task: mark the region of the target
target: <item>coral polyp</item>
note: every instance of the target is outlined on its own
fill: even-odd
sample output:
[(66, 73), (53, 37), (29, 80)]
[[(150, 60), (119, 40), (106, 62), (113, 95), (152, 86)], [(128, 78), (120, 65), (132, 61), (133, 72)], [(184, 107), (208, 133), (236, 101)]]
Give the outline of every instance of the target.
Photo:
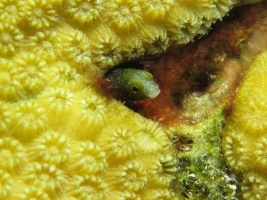
[(23, 141), (28, 141), (37, 137), (46, 130), (47, 126), (47, 117), (45, 113), (45, 109), (41, 107), (41, 105), (35, 102), (27, 101), (20, 101), (19, 103), (15, 105), (12, 111), (11, 123), (9, 127), (13, 136)]
[(169, 11), (174, 7), (175, 2), (172, 0), (164, 0), (160, 1), (156, 0), (150, 0), (145, 2), (141, 5), (141, 9), (144, 14), (144, 18), (147, 20), (150, 20), (154, 22), (154, 23), (158, 23), (163, 22), (168, 15)]
[(12, 25), (12, 24), (5, 23), (3, 20), (3, 23), (0, 23), (0, 32), (1, 30), (0, 39), (0, 53), (1, 57), (4, 57), (14, 55), (14, 54), (18, 48), (20, 42), (18, 42), (24, 38), (24, 35), (19, 28), (15, 26), (17, 24)]
[(143, 22), (143, 20), (140, 14), (141, 9), (140, 8), (139, 2), (136, 0), (123, 0), (125, 1), (119, 0), (115, 0), (117, 1), (110, 2), (106, 4), (105, 9), (106, 10), (112, 10), (115, 12), (109, 12), (103, 13), (104, 18), (106, 21), (106, 23), (111, 24), (111, 28), (112, 26), (116, 32), (127, 33), (129, 33), (129, 31), (137, 31), (140, 27)]
[(66, 8), (64, 11), (66, 14), (66, 19), (70, 19), (73, 20), (74, 23), (78, 23), (82, 25), (87, 25), (94, 21), (95, 20), (100, 17), (100, 13), (102, 6), (100, 5), (104, 2), (101, 0), (88, 0), (84, 1), (80, 0), (67, 0), (65, 4)]
[(35, 0), (31, 1), (18, 1), (17, 5), (19, 9), (18, 8), (19, 16), (20, 14), (22, 20), (32, 28), (35, 29), (43, 29), (48, 28), (54, 25), (58, 21), (59, 17), (59, 16), (56, 9), (55, 8), (55, 3), (47, 3), (46, 1), (38, 0)]
[(52, 163), (56, 165), (57, 166), (66, 164), (67, 161), (69, 157), (70, 150), (70, 146), (66, 137), (66, 136), (63, 135), (53, 131), (49, 132), (47, 132), (41, 137), (39, 137), (35, 140), (34, 140), (29, 148), (29, 156), (31, 160), (36, 160), (36, 161), (40, 160), (47, 163)]
[(11, 137), (2, 137), (0, 140), (0, 153), (1, 151), (0, 159), (2, 160), (6, 160), (6, 162), (1, 162), (0, 167), (7, 172), (14, 175), (20, 171), (26, 163), (27, 161), (27, 155), (28, 157), (26, 150), (21, 143), (17, 140)]

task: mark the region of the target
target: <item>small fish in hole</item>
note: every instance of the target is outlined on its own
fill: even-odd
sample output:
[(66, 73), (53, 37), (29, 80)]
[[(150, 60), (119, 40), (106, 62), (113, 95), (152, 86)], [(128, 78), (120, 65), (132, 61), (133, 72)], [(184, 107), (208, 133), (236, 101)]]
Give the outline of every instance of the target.
[(157, 84), (153, 78), (153, 75), (149, 72), (145, 70), (141, 69), (129, 68), (117, 68), (113, 70), (112, 70), (105, 74), (105, 79), (116, 89), (114, 90), (119, 90), (120, 94), (127, 98), (129, 100), (138, 100), (151, 99), (156, 97), (159, 95), (160, 91), (159, 85)]

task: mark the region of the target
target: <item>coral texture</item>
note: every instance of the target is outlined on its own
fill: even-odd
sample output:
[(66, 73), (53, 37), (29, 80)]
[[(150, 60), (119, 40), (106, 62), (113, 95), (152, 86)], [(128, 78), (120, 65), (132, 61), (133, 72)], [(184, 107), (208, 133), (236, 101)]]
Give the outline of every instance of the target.
[(110, 97), (105, 97), (95, 86), (95, 78), (120, 62), (148, 55), (157, 55), (165, 52), (170, 45), (181, 45), (191, 41), (196, 34), (204, 34), (213, 21), (221, 18), (232, 8), (236, 1), (226, 0), (189, 1), (185, 0), (140, 1), (136, 0), (114, 0), (106, 2), (99, 0), (1, 0), (0, 5), (0, 160), (0, 199), (130, 199), (179, 199), (179, 192), (172, 189), (176, 168), (176, 155), (172, 144), (166, 132), (156, 123), (141, 117)]
[[(266, 184), (265, 180), (252, 173), (244, 181), (252, 181), (249, 186), (242, 186), (242, 193), (238, 189), (242, 182), (242, 170), (237, 171), (236, 176), (228, 176), (229, 169), (224, 164), (221, 149), (221, 135), (225, 118), (230, 112), (234, 96), (247, 68), (255, 58), (262, 50), (267, 49), (267, 30), (266, 26), (267, 12), (267, 2), (261, 4), (236, 8), (222, 22), (218, 22), (213, 26), (213, 30), (206, 36), (185, 46), (179, 51), (171, 52), (159, 58), (150, 59), (145, 61), (147, 67), (156, 77), (161, 89), (160, 95), (154, 99), (137, 102), (130, 106), (147, 117), (159, 121), (166, 126), (170, 126), (169, 132), (173, 139), (178, 151), (178, 176), (183, 197), (190, 199), (235, 199), (237, 193), (240, 198), (243, 192), (248, 196), (248, 191), (253, 190), (257, 191), (246, 199), (258, 196), (262, 193), (261, 189)], [(241, 152), (240, 146), (233, 143), (227, 145), (227, 151), (237, 152), (230, 160), (238, 160)], [(262, 139), (262, 150), (263, 154), (267, 142)], [(234, 117), (242, 119), (243, 113)], [(245, 101), (240, 107), (245, 106), (249, 102)], [(248, 142), (245, 137), (239, 139)], [(243, 165), (251, 165), (248, 161)], [(246, 150), (250, 152), (253, 148)], [(232, 165), (228, 166), (232, 169)]]
[(266, 173), (267, 161), (266, 157), (267, 141), (267, 125), (266, 121), (267, 117), (267, 95), (266, 97), (267, 89), (267, 65), (266, 67), (267, 59), (267, 50), (259, 54), (251, 65), (241, 86), (238, 92), (233, 110), (230, 117), (228, 118), (224, 132), (223, 143), (224, 154), (228, 164), (234, 172), (238, 174), (242, 173), (241, 194), (244, 199), (266, 199), (267, 193), (267, 178)]

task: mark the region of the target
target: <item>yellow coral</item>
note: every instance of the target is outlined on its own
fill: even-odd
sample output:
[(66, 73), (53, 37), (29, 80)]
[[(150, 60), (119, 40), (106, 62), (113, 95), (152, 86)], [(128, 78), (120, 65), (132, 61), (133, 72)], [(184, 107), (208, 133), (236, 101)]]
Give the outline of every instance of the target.
[[(21, 174), (20, 179), (22, 182), (29, 186), (39, 187), (41, 189), (51, 197), (49, 198), (60, 196), (63, 191), (63, 189), (67, 183), (67, 177), (64, 171), (56, 167), (55, 165), (46, 163), (36, 162), (30, 162), (29, 164), (25, 166), (25, 168)], [(24, 190), (24, 185), (20, 186), (18, 184), (16, 190)]]
[[(172, 45), (176, 46), (187, 43), (197, 34), (203, 34), (214, 21), (224, 16), (234, 5), (237, 1), (223, 0), (197, 0), (195, 4), (182, 0), (154, 0), (146, 1), (114, 0), (106, 2), (97, 0), (10, 0), (1, 0), (0, 5), (0, 161), (0, 199), (117, 199), (179, 199), (179, 194), (172, 188), (176, 170), (176, 156), (174, 148), (167, 134), (160, 125), (144, 118), (126, 108), (123, 104), (103, 95), (95, 86), (95, 79), (120, 62), (150, 54), (154, 55), (165, 52)], [(255, 151), (262, 156), (262, 147)]]
[[(138, 0), (115, 0), (105, 4), (104, 7), (102, 14), (107, 24), (111, 24), (111, 27), (116, 31), (118, 31), (123, 33), (127, 33), (132, 30), (138, 30), (142, 23), (142, 17), (140, 14), (141, 9)], [(113, 12), (106, 12), (107, 10), (111, 10)]]
[(155, 23), (159, 23), (163, 22), (168, 15), (170, 11), (173, 7), (175, 3), (174, 0), (161, 0), (163, 1), (155, 0), (147, 0), (149, 1), (145, 1), (142, 5), (141, 3), (141, 9), (144, 14), (144, 16), (145, 20), (154, 22)]
[(86, 1), (78, 0), (67, 0), (65, 4), (66, 4), (66, 9), (64, 9), (64, 11), (66, 14), (66, 19), (72, 19), (75, 23), (79, 23), (82, 25), (87, 25), (94, 20), (95, 20), (100, 17), (100, 11), (102, 8), (103, 0), (84, 0)]
[(2, 170), (0, 170), (0, 180), (1, 184), (0, 193), (0, 199), (6, 199), (6, 197), (10, 196), (12, 194), (12, 190), (13, 180), (11, 175)]
[(47, 126), (47, 120), (48, 120), (45, 113), (45, 109), (41, 107), (38, 103), (30, 101), (21, 101), (19, 102), (14, 104), (13, 107), (11, 117), (11, 123), (9, 127), (12, 135), (22, 141), (28, 141), (37, 137), (44, 131), (46, 130)]
[(0, 136), (7, 135), (8, 131), (9, 133), (9, 128), (8, 124), (12, 123), (11, 122), (10, 113), (11, 115), (10, 109), (9, 111), (10, 107), (9, 104), (6, 103), (2, 101), (0, 101)]
[(15, 24), (18, 19), (17, 4), (17, 0), (2, 0), (0, 3), (0, 21), (3, 22), (10, 24)]
[(0, 55), (3, 56), (9, 56), (13, 55), (18, 48), (19, 44), (20, 44), (22, 39), (23, 39), (24, 35), (19, 28), (18, 28), (13, 25), (3, 21), (4, 22), (0, 23)]
[(59, 16), (57, 12), (55, 4), (59, 2), (52, 2), (45, 0), (32, 0), (30, 1), (18, 1), (18, 11), (21, 16), (21, 17), (25, 24), (29, 25), (33, 28), (40, 29), (44, 29), (49, 27), (53, 25), (58, 21), (59, 21)]
[[(99, 142), (103, 143), (104, 148), (105, 152), (108, 152), (108, 158), (111, 159), (127, 159), (131, 156), (135, 155), (135, 150), (137, 147), (137, 142), (132, 131), (127, 128), (118, 128), (114, 130), (113, 130), (111, 134), (110, 133), (108, 137), (104, 136), (103, 137)], [(106, 132), (110, 132), (109, 129), (105, 129)], [(103, 135), (104, 135), (108, 134), (104, 132)]]
[(255, 173), (248, 173), (250, 174), (246, 174), (242, 184), (241, 189), (242, 190), (244, 199), (255, 200), (257, 200), (266, 199), (267, 191), (267, 183), (266, 179), (263, 178)]
[(228, 164), (234, 172), (243, 174), (243, 180), (241, 186), (242, 194), (244, 199), (262, 199), (266, 198), (267, 191), (266, 184), (267, 179), (266, 172), (267, 162), (266, 158), (267, 142), (267, 134), (266, 136), (267, 128), (266, 120), (267, 106), (267, 99), (266, 95), (267, 91), (267, 81), (266, 83), (267, 69), (266, 65), (267, 59), (267, 50), (259, 54), (253, 62), (249, 69), (243, 82), (238, 92), (233, 110), (228, 120), (224, 131), (223, 144), (224, 154)]
[(0, 155), (0, 159), (6, 162), (1, 162), (0, 167), (1, 169), (6, 171), (13, 175), (20, 171), (25, 163), (27, 162), (27, 155), (26, 148), (17, 140), (11, 137), (2, 137), (0, 140), (0, 150), (1, 148)]
[(52, 163), (57, 166), (66, 164), (69, 157), (70, 149), (70, 145), (66, 136), (60, 133), (58, 133), (54, 131), (43, 133), (45, 134), (40, 137), (36, 138), (31, 144), (28, 149), (28, 153), (30, 160), (33, 160), (40, 161), (48, 163)]

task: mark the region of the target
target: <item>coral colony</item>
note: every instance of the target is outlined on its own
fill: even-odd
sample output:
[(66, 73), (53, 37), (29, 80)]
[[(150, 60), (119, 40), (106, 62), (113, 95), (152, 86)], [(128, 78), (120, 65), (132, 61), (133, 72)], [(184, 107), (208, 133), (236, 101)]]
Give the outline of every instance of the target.
[[(162, 56), (167, 52), (171, 54), (196, 38), (205, 34), (216, 20), (221, 19), (234, 7), (259, 2), (259, 0), (151, 0), (145, 1), (132, 0), (0, 0), (0, 199), (39, 199), (133, 200), (225, 199), (234, 199), (236, 195), (236, 181), (227, 174), (222, 154), (223, 152), (231, 172), (241, 176), (239, 196), (245, 199), (263, 199), (266, 195), (266, 141), (265, 115), (266, 111), (266, 64), (266, 46), (256, 38), (266, 35), (266, 29), (255, 28), (248, 40), (240, 40), (238, 44), (248, 45), (242, 49), (242, 61), (228, 60), (221, 70), (213, 71), (209, 64), (204, 72), (188, 65), (188, 69), (194, 69), (188, 79), (191, 85), (181, 82), (181, 91), (190, 91), (193, 95), (185, 96), (177, 91), (172, 94), (175, 111), (187, 108), (183, 114), (166, 118), (159, 117), (163, 113), (153, 115), (141, 109), (143, 105), (148, 105), (165, 94), (167, 86), (162, 79), (165, 72), (161, 68), (154, 70), (158, 60), (150, 64), (143, 60)], [(113, 67), (138, 60), (153, 79), (159, 84), (161, 94), (157, 85), (152, 99), (128, 102), (113, 98), (109, 92), (105, 92), (99, 83)], [(224, 108), (229, 101), (217, 101), (218, 97), (234, 93), (239, 75), (243, 73), (242, 63), (250, 68), (237, 96), (236, 103), (223, 131), (223, 142), (221, 151), (221, 141), (222, 125), (225, 121)], [(228, 80), (226, 87), (217, 91), (219, 80)], [(206, 110), (195, 112), (196, 108), (205, 104), (210, 103)], [(215, 101), (210, 102), (210, 96), (201, 95), (206, 91), (212, 92)], [(256, 167), (248, 164), (250, 156), (254, 158)], [(166, 106), (170, 96), (166, 95), (167, 100), (161, 106)], [(224, 56), (215, 58), (224, 61)], [(195, 83), (202, 83), (204, 79), (204, 83), (195, 87)], [(264, 9), (265, 3), (258, 7)], [(255, 115), (255, 109), (261, 111)], [(230, 66), (235, 66), (235, 72)], [(126, 76), (131, 80), (133, 76)]]

